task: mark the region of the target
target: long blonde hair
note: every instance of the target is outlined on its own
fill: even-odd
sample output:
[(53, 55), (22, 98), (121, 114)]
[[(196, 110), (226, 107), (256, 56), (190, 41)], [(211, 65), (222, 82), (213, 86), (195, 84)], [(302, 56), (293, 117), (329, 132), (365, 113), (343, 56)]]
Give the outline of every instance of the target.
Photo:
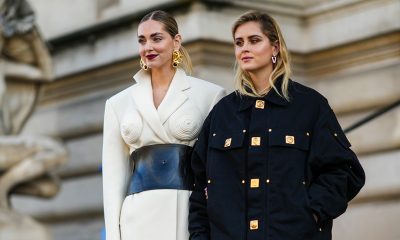
[[(279, 52), (277, 56), (276, 64), (274, 64), (273, 70), (269, 78), (270, 86), (281, 96), (289, 101), (289, 94), (288, 89), (289, 79), (291, 75), (290, 57), (281, 31), (276, 21), (266, 13), (255, 11), (251, 11), (243, 14), (236, 20), (232, 28), (232, 32), (233, 38), (238, 27), (248, 22), (257, 22), (260, 24), (262, 32), (266, 35), (271, 43), (279, 43)], [(236, 71), (235, 78), (235, 86), (240, 94), (255, 97), (261, 97), (267, 93), (258, 93), (253, 84), (250, 76), (247, 72), (242, 70), (236, 61), (235, 66)], [(276, 80), (283, 75), (283, 79), (281, 88), (282, 92), (279, 92), (275, 84)]]
[[(177, 23), (175, 19), (168, 13), (164, 11), (160, 10), (156, 10), (147, 14), (143, 17), (139, 23), (139, 25), (144, 22), (148, 20), (152, 20), (157, 21), (163, 24), (164, 26), (164, 30), (169, 33), (169, 34), (173, 39), (178, 33), (179, 35), (179, 31)], [(182, 57), (182, 61), (179, 65), (187, 74), (191, 74), (193, 72), (193, 68), (191, 60), (189, 55), (186, 49), (181, 45), (179, 52), (181, 53)]]

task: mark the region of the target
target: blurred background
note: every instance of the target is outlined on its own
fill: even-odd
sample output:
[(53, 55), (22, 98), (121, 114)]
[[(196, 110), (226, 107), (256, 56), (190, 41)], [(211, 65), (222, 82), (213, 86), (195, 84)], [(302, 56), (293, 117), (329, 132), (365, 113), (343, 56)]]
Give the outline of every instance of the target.
[(30, 215), (48, 227), (56, 240), (90, 240), (101, 239), (101, 233), (104, 226), (102, 201), (101, 162), (102, 126), (104, 106), (106, 99), (132, 84), (132, 76), (139, 68), (137, 26), (142, 16), (153, 10), (162, 9), (174, 15), (178, 22), (185, 46), (190, 53), (195, 69), (193, 75), (224, 86), (229, 92), (233, 90), (233, 68), (234, 60), (231, 27), (235, 19), (247, 10), (256, 9), (267, 11), (278, 21), (291, 54), (294, 72), (293, 79), (319, 91), (328, 99), (344, 129), (361, 120), (392, 105), (389, 110), (347, 134), (367, 174), (367, 182), (361, 193), (350, 203), (348, 211), (334, 222), (334, 240), (400, 240), (400, 108), (398, 104), (400, 97), (400, 0), (145, 0), (28, 0), (34, 10), (37, 26), (48, 46), (53, 66), (53, 81), (41, 85), (36, 109), (22, 130), (22, 134), (29, 135), (33, 134), (49, 136), (60, 139), (68, 151), (68, 161), (57, 172), (61, 178), (61, 190), (55, 197), (48, 200), (22, 196), (12, 196), (13, 209)]

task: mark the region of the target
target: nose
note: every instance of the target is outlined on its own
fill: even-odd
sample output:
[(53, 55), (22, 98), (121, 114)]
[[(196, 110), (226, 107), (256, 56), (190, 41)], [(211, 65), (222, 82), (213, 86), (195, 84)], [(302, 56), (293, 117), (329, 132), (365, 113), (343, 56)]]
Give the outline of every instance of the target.
[(243, 45), (241, 47), (241, 52), (249, 52), (250, 46), (251, 45), (247, 42), (243, 42)]
[(146, 42), (144, 46), (142, 47), (144, 47), (144, 51), (147, 52), (151, 51), (152, 49), (153, 51), (153, 46), (152, 45), (149, 41), (147, 42)]

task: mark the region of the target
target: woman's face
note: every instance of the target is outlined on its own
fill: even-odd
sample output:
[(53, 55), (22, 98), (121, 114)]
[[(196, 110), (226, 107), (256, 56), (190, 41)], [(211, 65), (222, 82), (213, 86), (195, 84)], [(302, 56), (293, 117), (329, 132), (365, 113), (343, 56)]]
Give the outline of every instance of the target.
[(147, 20), (139, 25), (138, 30), (139, 53), (141, 58), (144, 62), (149, 68), (154, 69), (168, 67), (172, 67), (172, 54), (174, 50), (179, 50), (181, 41), (181, 37), (178, 33), (173, 39), (170, 34), (164, 30), (164, 25), (157, 21), (151, 20)]
[(272, 44), (266, 35), (262, 32), (260, 24), (257, 22), (252, 21), (243, 24), (239, 26), (234, 34), (235, 55), (236, 59), (240, 66), (243, 71), (251, 72), (255, 72), (261, 70), (265, 68), (273, 68), (271, 58), (274, 54), (276, 56), (278, 52), (278, 46)]

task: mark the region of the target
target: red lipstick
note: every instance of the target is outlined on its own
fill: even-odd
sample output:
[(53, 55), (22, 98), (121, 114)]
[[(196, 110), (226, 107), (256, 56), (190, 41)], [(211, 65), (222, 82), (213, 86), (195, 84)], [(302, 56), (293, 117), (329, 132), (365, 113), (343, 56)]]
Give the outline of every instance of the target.
[(158, 56), (159, 55), (153, 54), (150, 54), (146, 55), (146, 58), (149, 60), (151, 60)]

